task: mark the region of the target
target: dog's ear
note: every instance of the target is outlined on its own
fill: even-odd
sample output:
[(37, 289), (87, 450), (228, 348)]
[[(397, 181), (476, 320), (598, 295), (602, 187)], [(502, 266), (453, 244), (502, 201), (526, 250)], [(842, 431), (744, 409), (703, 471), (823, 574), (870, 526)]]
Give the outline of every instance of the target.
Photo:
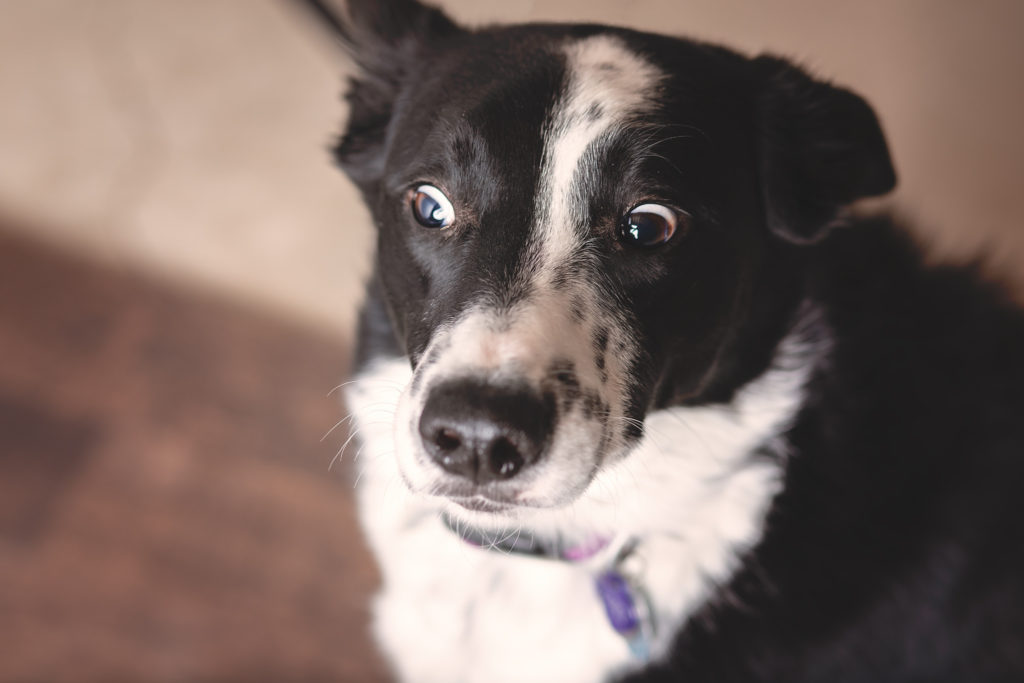
[(337, 162), (359, 185), (380, 178), (384, 138), (395, 100), (404, 83), (419, 61), (437, 45), (463, 31), (440, 10), (412, 0), (349, 0), (347, 18), (336, 21), (336, 32), (355, 63), (358, 71), (350, 80), (346, 98), (350, 106), (347, 129), (334, 151)]
[(757, 78), (756, 118), (760, 175), (767, 222), (773, 232), (792, 242), (809, 243), (821, 238), (844, 205), (861, 198), (883, 194), (895, 187), (896, 179), (886, 142), (875, 113), (864, 100), (852, 92), (815, 80), (785, 60), (761, 55), (754, 60)]

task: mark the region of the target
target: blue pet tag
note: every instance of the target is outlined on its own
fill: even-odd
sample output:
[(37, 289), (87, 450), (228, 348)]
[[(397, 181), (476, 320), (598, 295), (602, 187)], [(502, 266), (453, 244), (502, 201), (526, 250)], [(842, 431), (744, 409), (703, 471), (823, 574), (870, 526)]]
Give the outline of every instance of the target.
[(634, 657), (641, 661), (648, 661), (650, 657), (650, 639), (653, 629), (652, 616), (649, 603), (641, 588), (630, 581), (618, 571), (613, 569), (596, 576), (595, 584), (610, 624), (626, 641)]

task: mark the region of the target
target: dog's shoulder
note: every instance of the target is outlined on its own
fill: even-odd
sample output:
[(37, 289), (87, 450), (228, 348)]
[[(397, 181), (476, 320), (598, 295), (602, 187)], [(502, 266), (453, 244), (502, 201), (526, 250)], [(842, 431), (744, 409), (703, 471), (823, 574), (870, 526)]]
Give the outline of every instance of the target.
[(825, 313), (837, 347), (832, 368), (849, 374), (841, 380), (853, 388), (872, 378), (877, 384), (865, 392), (916, 399), (907, 409), (923, 405), (939, 411), (943, 401), (967, 419), (980, 419), (1008, 405), (1024, 406), (1024, 361), (1020, 358), (1024, 343), (1024, 310), (1010, 296), (1009, 289), (988, 275), (980, 263), (941, 263), (928, 254), (902, 225), (886, 215), (864, 220), (835, 232), (812, 251), (808, 292)]
[[(682, 631), (669, 672), (695, 675), (733, 671), (743, 680), (905, 681), (914, 672), (932, 671), (936, 680), (1009, 680), (1017, 659), (1007, 655), (1024, 634), (1018, 615), (1024, 608), (1019, 576), (1024, 575), (1024, 547), (1012, 539), (1024, 538), (1024, 502), (1017, 491), (1024, 478), (1024, 312), (976, 266), (934, 265), (901, 227), (888, 218), (874, 218), (838, 231), (813, 249), (809, 291), (831, 350), (809, 380), (800, 414), (786, 435), (788, 455), (784, 484), (769, 513), (764, 535), (735, 577)], [(728, 662), (704, 655), (688, 661), (712, 642), (732, 657)], [(881, 657), (890, 663), (883, 673), (874, 668)], [(873, 651), (870, 661), (853, 653)]]

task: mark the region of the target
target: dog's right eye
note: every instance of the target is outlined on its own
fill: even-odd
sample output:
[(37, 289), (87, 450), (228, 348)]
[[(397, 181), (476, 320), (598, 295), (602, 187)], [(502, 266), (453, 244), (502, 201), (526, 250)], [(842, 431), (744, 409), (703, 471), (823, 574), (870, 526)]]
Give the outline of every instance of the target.
[(428, 228), (444, 228), (450, 226), (454, 219), (454, 209), (450, 201), (441, 190), (434, 186), (425, 184), (417, 187), (410, 192), (410, 206), (414, 217), (419, 224)]
[(680, 219), (678, 214), (667, 206), (653, 203), (646, 203), (636, 207), (623, 217), (619, 230), (620, 239), (631, 246), (652, 247), (666, 243), (676, 232)]

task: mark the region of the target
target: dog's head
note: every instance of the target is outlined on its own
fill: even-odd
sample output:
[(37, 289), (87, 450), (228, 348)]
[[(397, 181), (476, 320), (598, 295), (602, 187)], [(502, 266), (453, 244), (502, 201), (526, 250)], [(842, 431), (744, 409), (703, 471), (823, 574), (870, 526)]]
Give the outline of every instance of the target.
[(375, 279), (399, 344), (412, 362), (415, 374), (396, 415), (397, 456), (403, 477), (414, 490), (441, 495), (478, 510), (564, 506), (582, 493), (600, 469), (623, 458), (642, 435), (647, 412), (669, 405), (727, 400), (736, 388), (764, 370), (798, 299), (803, 246), (818, 239), (849, 201), (889, 191), (895, 180), (883, 136), (872, 110), (857, 95), (815, 80), (784, 61), (769, 57), (749, 58), (706, 44), (599, 26), (531, 25), (465, 31), (437, 10), (406, 0), (384, 2), (351, 2), (347, 38), (360, 72), (350, 82), (350, 122), (335, 154), (368, 203), (379, 233)]

